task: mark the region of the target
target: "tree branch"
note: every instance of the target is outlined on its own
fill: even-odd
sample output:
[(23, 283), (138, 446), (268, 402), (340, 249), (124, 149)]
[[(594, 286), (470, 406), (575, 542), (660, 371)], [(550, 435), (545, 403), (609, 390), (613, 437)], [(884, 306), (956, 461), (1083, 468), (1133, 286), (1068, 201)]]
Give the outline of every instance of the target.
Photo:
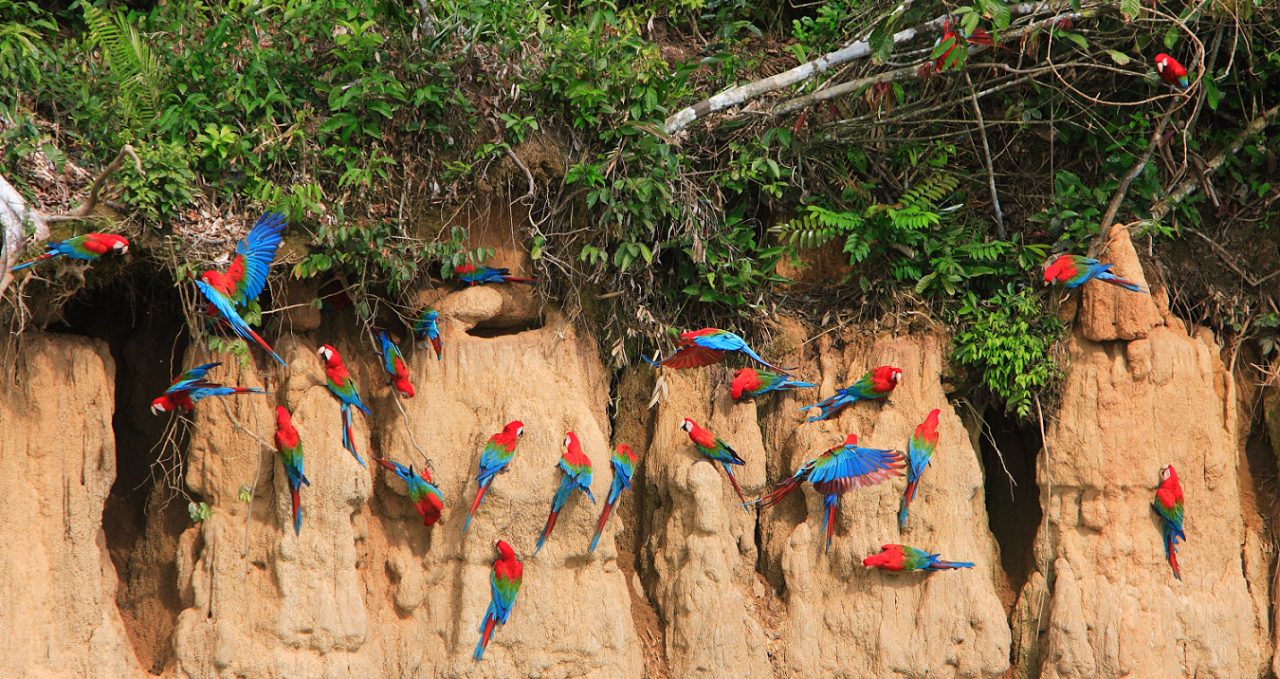
[(1172, 112), (1171, 111), (1162, 116), (1156, 128), (1151, 136), (1146, 151), (1122, 178), (1100, 222), (1100, 233), (1098, 239), (1098, 243), (1106, 243), (1111, 228), (1120, 207), (1131, 183), (1143, 170), (1159, 144)]
[(82, 219), (90, 215), (98, 200), (99, 193), (106, 179), (121, 167), (125, 155), (130, 156), (134, 161), (136, 169), (139, 175), (144, 175), (142, 163), (131, 145), (125, 144), (118, 152), (114, 159), (107, 165), (91, 184), (90, 193), (84, 204), (69, 213), (45, 216), (45, 222), (69, 221)]
[(978, 125), (978, 129), (985, 161), (989, 188), (993, 203), (993, 210), (996, 223), (997, 237), (1003, 240), (1006, 236), (1006, 232), (1003, 215), (995, 180), (993, 162), (985, 126), (976, 90), (967, 71), (965, 77), (970, 89), (972, 106)]

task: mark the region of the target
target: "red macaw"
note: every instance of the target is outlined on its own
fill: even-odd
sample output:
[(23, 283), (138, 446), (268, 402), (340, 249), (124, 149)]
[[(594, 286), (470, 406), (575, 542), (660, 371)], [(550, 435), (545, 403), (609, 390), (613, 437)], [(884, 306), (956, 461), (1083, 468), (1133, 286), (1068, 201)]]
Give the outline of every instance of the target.
[(494, 544), (500, 555), (494, 563), (491, 578), (491, 602), (479, 627), (480, 637), (473, 656), (476, 661), (481, 660), (494, 631), (498, 624), (506, 625), (517, 597), (522, 581), (523, 567), (509, 544), (501, 539)]
[(1153, 507), (1161, 519), (1163, 540), (1166, 556), (1175, 577), (1181, 581), (1180, 568), (1177, 559), (1177, 544), (1179, 540), (1186, 541), (1186, 536), (1183, 528), (1184, 516), (1184, 497), (1176, 471), (1171, 464), (1161, 468), (1160, 483), (1156, 491)]
[(265, 286), (269, 267), (282, 239), (282, 232), (286, 225), (282, 213), (266, 213), (260, 217), (246, 237), (237, 244), (237, 253), (225, 274), (212, 269), (202, 273), (196, 281), (197, 287), (209, 302), (213, 310), (223, 317), (237, 335), (246, 340), (254, 341), (282, 365), (287, 365), (261, 337), (243, 320), (239, 310), (258, 297)]
[(383, 366), (389, 377), (388, 381), (399, 393), (402, 398), (412, 398), (415, 394), (414, 388), (410, 380), (408, 368), (397, 344), (386, 331), (379, 330), (378, 335)]
[(355, 448), (354, 440), (352, 408), (358, 409), (368, 417), (370, 410), (363, 404), (354, 382), (346, 368), (338, 351), (330, 345), (325, 344), (317, 352), (324, 362), (328, 389), (340, 402), (340, 409), (343, 438), (343, 445), (363, 467), (367, 466)]
[(803, 411), (815, 408), (821, 409), (818, 415), (808, 418), (805, 422), (812, 422), (826, 419), (860, 400), (886, 399), (902, 380), (903, 372), (900, 368), (889, 366), (880, 366), (864, 374), (858, 381), (846, 388), (837, 390), (835, 394), (815, 404), (799, 408)]
[(619, 444), (612, 456), (611, 460), (614, 476), (607, 499), (605, 503), (589, 548), (589, 552), (594, 552), (613, 507), (619, 499), (623, 490), (631, 488), (631, 483), (638, 461), (636, 456), (631, 447), (625, 444)]
[(882, 551), (863, 560), (864, 566), (894, 572), (909, 572), (924, 571), (931, 572), (964, 568), (971, 568), (975, 565), (970, 562), (953, 562), (940, 560), (940, 554), (932, 554), (924, 550), (899, 544), (886, 544), (881, 547)]
[(41, 262), (60, 256), (83, 261), (93, 262), (105, 254), (113, 252), (123, 254), (128, 252), (129, 242), (127, 238), (115, 234), (99, 233), (91, 233), (74, 237), (55, 243), (46, 244), (46, 252), (35, 259), (13, 266), (10, 271), (18, 271), (35, 265)]
[(520, 283), (533, 284), (537, 282), (534, 278), (512, 276), (508, 268), (496, 268), (485, 266), (478, 266), (468, 263), (455, 266), (454, 272), (456, 276), (468, 285), (473, 286), (478, 284), (497, 283)]
[(731, 383), (731, 396), (736, 402), (746, 397), (757, 397), (772, 391), (777, 391), (816, 387), (817, 385), (792, 379), (789, 375), (781, 374), (765, 370), (748, 367), (744, 367), (737, 372)]
[(900, 504), (899, 518), (900, 530), (904, 528), (908, 516), (909, 506), (915, 496), (920, 479), (932, 459), (938, 439), (937, 425), (939, 421), (940, 409), (933, 409), (916, 429), (908, 444), (908, 454), (907, 483), (903, 498)]
[(740, 336), (724, 330), (713, 328), (704, 328), (696, 331), (688, 331), (681, 333), (676, 352), (671, 356), (656, 362), (646, 357), (641, 357), (651, 365), (678, 369), (683, 369), (707, 366), (722, 361), (730, 352), (740, 352), (760, 364), (785, 373), (787, 371), (765, 361), (752, 350)]
[(464, 524), (464, 533), (468, 530), (472, 518), (497, 474), (505, 472), (514, 457), (516, 445), (524, 432), (524, 424), (518, 420), (506, 424), (502, 431), (490, 437), (481, 453), (477, 475), (478, 485), (477, 493)]
[(1158, 73), (1165, 82), (1182, 90), (1188, 90), (1189, 84), (1188, 71), (1183, 65), (1170, 55), (1164, 53), (1156, 54), (1155, 63)]
[(394, 473), (406, 483), (409, 497), (415, 508), (422, 518), (425, 526), (432, 527), (440, 520), (443, 507), (443, 500), (441, 492), (432, 482), (431, 474), (428, 469), (424, 467), (420, 476), (411, 465), (406, 467), (398, 462), (375, 456), (375, 460), (386, 469)]
[(150, 409), (153, 414), (178, 410), (189, 412), (193, 410), (195, 403), (206, 397), (247, 393), (256, 394), (266, 394), (262, 389), (250, 387), (228, 387), (207, 381), (204, 377), (211, 368), (221, 365), (219, 361), (196, 367), (186, 371), (176, 378), (168, 389), (163, 394), (152, 401)]
[(299, 534), (302, 521), (300, 503), (300, 486), (310, 484), (303, 471), (303, 452), (298, 432), (292, 424), (290, 412), (283, 406), (277, 406), (275, 442), (277, 452), (287, 476), (291, 495), (295, 535)]
[(581, 491), (595, 504), (595, 500), (590, 488), (593, 475), (591, 459), (583, 453), (575, 432), (568, 432), (563, 442), (564, 452), (558, 464), (561, 471), (561, 480), (553, 499), (550, 512), (545, 526), (536, 543), (535, 556), (539, 553), (556, 524), (558, 514), (575, 491)]
[(1096, 279), (1135, 292), (1148, 292), (1144, 288), (1136, 283), (1117, 276), (1109, 271), (1113, 264), (1102, 264), (1098, 260), (1078, 255), (1062, 254), (1046, 263), (1043, 275), (1044, 284), (1059, 283), (1068, 289), (1078, 288), (1090, 280)]
[(722, 465), (731, 482), (733, 489), (745, 506), (746, 501), (730, 465), (744, 465), (745, 463), (728, 444), (689, 418), (684, 418), (680, 428), (687, 432), (696, 449), (704, 456)]

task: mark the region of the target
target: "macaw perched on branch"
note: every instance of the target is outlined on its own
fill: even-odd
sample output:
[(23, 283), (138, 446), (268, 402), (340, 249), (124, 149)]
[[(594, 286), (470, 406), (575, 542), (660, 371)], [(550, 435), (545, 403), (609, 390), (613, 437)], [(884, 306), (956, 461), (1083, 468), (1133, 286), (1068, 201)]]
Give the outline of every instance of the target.
[(537, 282), (534, 278), (512, 276), (508, 268), (497, 268), (467, 263), (455, 266), (454, 272), (457, 277), (469, 286), (491, 283), (518, 283), (533, 284)]
[(728, 476), (734, 490), (744, 505), (746, 501), (730, 465), (744, 465), (745, 463), (729, 445), (709, 431), (701, 427), (690, 418), (684, 418), (680, 428), (687, 432), (696, 449), (703, 455), (713, 461), (720, 463)]
[(857, 447), (857, 434), (848, 434), (844, 443), (827, 450), (819, 456), (807, 462), (791, 477), (776, 486), (774, 490), (756, 501), (765, 507), (772, 507), (808, 480), (823, 497), (825, 510), (823, 520), (823, 533), (825, 537), (824, 552), (829, 550), (835, 526), (835, 517), (841, 495), (857, 488), (875, 485), (893, 476), (900, 475), (903, 464), (901, 452), (895, 451)]
[(900, 529), (904, 528), (908, 517), (909, 505), (913, 500), (921, 477), (931, 460), (938, 440), (937, 428), (939, 420), (940, 410), (935, 408), (927, 416), (924, 422), (917, 427), (908, 444), (907, 484), (900, 506), (899, 517)]
[(625, 444), (619, 444), (612, 456), (611, 463), (614, 474), (610, 489), (589, 548), (589, 552), (594, 552), (612, 509), (619, 499), (623, 489), (630, 489), (632, 480), (638, 460), (631, 447)]
[(367, 466), (357, 451), (354, 442), (352, 408), (358, 409), (368, 417), (370, 410), (363, 404), (353, 379), (346, 368), (338, 351), (330, 345), (325, 344), (317, 352), (324, 362), (328, 389), (340, 401), (343, 441), (343, 447), (348, 450), (362, 467)]
[(420, 343), (419, 348), (426, 348), (428, 341), (434, 350), (438, 360), (442, 360), (442, 343), (440, 331), (438, 326), (439, 312), (430, 308), (426, 308), (414, 326), (414, 332)]
[(1109, 271), (1113, 264), (1102, 264), (1098, 260), (1078, 255), (1062, 254), (1046, 263), (1043, 276), (1044, 284), (1061, 283), (1068, 289), (1076, 289), (1091, 279), (1095, 279), (1121, 287), (1131, 291), (1145, 293), (1146, 289), (1136, 283), (1117, 276)]
[(790, 376), (761, 369), (744, 367), (735, 374), (731, 384), (731, 396), (735, 402), (747, 398), (754, 398), (769, 392), (817, 387), (815, 384), (794, 380)]
[(852, 385), (846, 388), (837, 390), (835, 394), (815, 404), (800, 408), (801, 411), (817, 408), (821, 409), (818, 415), (808, 418), (805, 422), (812, 422), (827, 419), (860, 400), (886, 399), (901, 381), (903, 370), (890, 366), (880, 366), (866, 373)]
[(481, 453), (477, 475), (478, 485), (477, 493), (464, 523), (464, 533), (468, 530), (471, 520), (481, 503), (496, 475), (505, 472), (514, 457), (516, 445), (524, 432), (524, 424), (516, 419), (506, 424), (502, 431), (490, 437)]
[(153, 414), (176, 411), (191, 412), (198, 401), (208, 396), (223, 396), (242, 393), (265, 394), (264, 389), (249, 387), (229, 387), (208, 381), (204, 378), (212, 367), (220, 366), (221, 362), (213, 362), (196, 367), (186, 371), (176, 378), (168, 389), (163, 394), (152, 401), (150, 409)]
[(288, 366), (274, 351), (244, 320), (239, 311), (257, 298), (265, 286), (269, 267), (282, 240), (282, 232), (286, 224), (282, 213), (266, 213), (260, 217), (248, 234), (237, 244), (236, 255), (225, 273), (210, 269), (202, 273), (196, 281), (197, 287), (209, 302), (213, 311), (222, 316), (235, 333), (243, 339), (255, 342), (282, 365)]
[(782, 372), (788, 372), (765, 361), (753, 351), (740, 336), (724, 330), (713, 328), (705, 328), (694, 331), (687, 331), (680, 334), (676, 352), (671, 356), (656, 362), (646, 357), (641, 357), (652, 366), (676, 369), (683, 369), (707, 366), (722, 361), (730, 352), (740, 352), (763, 366)]
[(909, 572), (924, 571), (931, 572), (964, 568), (971, 568), (975, 565), (970, 562), (954, 562), (940, 560), (940, 554), (932, 554), (924, 550), (899, 544), (886, 544), (881, 547), (882, 551), (863, 560), (863, 566), (893, 572)]
[(481, 634), (473, 656), (476, 661), (481, 660), (497, 624), (506, 624), (513, 608), (522, 581), (523, 567), (509, 544), (501, 539), (494, 544), (500, 555), (494, 563), (491, 578), (491, 602), (483, 618), (479, 628)]
[(302, 521), (300, 502), (300, 486), (311, 484), (304, 474), (303, 452), (298, 432), (292, 424), (290, 412), (283, 406), (277, 406), (275, 441), (277, 452), (287, 476), (291, 495), (295, 535), (299, 535)]
[(1163, 53), (1158, 53), (1154, 60), (1158, 74), (1167, 83), (1176, 87), (1181, 90), (1188, 90), (1189, 84), (1188, 71), (1183, 65), (1170, 55)]
[(422, 517), (425, 526), (432, 527), (440, 520), (443, 507), (442, 495), (438, 488), (433, 484), (430, 472), (424, 466), (422, 475), (418, 474), (411, 465), (407, 467), (396, 462), (385, 458), (375, 456), (375, 460), (382, 466), (392, 472), (405, 481), (410, 499), (417, 511)]
[(1185, 541), (1186, 537), (1183, 529), (1184, 515), (1184, 497), (1176, 471), (1171, 464), (1161, 468), (1160, 483), (1156, 491), (1153, 507), (1161, 519), (1163, 542), (1167, 559), (1176, 578), (1181, 580), (1180, 569), (1177, 559), (1177, 544), (1179, 540)]
[(415, 394), (414, 388), (410, 380), (408, 368), (397, 344), (386, 331), (378, 330), (378, 336), (383, 366), (388, 375), (388, 381), (399, 393), (402, 398), (413, 398)]
[(536, 543), (535, 556), (539, 553), (556, 524), (558, 514), (575, 491), (580, 491), (586, 494), (593, 504), (596, 502), (590, 488), (593, 475), (591, 460), (583, 452), (575, 432), (568, 432), (563, 442), (564, 452), (558, 464), (561, 471), (561, 480), (553, 499), (550, 512), (545, 526)]
[(113, 252), (123, 254), (128, 252), (129, 242), (127, 238), (115, 234), (99, 233), (91, 233), (74, 237), (55, 243), (45, 244), (46, 252), (35, 259), (13, 266), (9, 271), (14, 272), (31, 267), (41, 262), (60, 256), (78, 260), (93, 262), (105, 254)]

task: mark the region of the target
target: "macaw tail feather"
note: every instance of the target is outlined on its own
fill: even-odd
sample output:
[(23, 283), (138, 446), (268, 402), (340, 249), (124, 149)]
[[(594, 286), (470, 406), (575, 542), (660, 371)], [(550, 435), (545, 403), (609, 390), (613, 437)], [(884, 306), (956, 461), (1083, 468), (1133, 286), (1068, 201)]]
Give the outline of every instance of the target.
[(558, 510), (553, 509), (549, 514), (546, 525), (536, 543), (535, 556), (539, 553), (549, 535), (554, 528), (558, 517)]
[(478, 488), (475, 498), (464, 523), (464, 534), (468, 529), (474, 514), (480, 506), (489, 486), (489, 483), (482, 483)]
[(594, 552), (597, 547), (598, 543), (611, 512), (614, 505), (615, 501), (607, 501), (604, 506), (589, 548), (589, 553)]
[(302, 522), (300, 502), (300, 494), (298, 488), (296, 487), (291, 490), (293, 515), (294, 520), (295, 534), (296, 536), (300, 534), (300, 529)]
[(847, 393), (842, 390), (835, 394), (812, 405), (801, 407), (800, 411), (806, 411), (817, 407), (820, 411), (818, 415), (808, 418), (805, 422), (811, 422), (824, 420), (839, 412), (845, 408), (858, 400), (858, 398)]
[(1110, 273), (1109, 271), (1104, 271), (1097, 276), (1098, 279), (1126, 289), (1135, 292), (1145, 293), (1147, 290), (1138, 284)]
[(770, 492), (757, 500), (756, 502), (767, 508), (774, 506), (780, 502), (784, 498), (799, 487), (807, 478), (807, 469), (802, 469), (800, 472), (779, 484)]
[(796, 370), (796, 367), (788, 368), (784, 368), (770, 364), (748, 347), (745, 347), (740, 351), (755, 361), (774, 370), (778, 371), (782, 373), (787, 373)]
[(442, 354), (443, 350), (442, 346), (442, 342), (440, 338), (434, 338), (430, 340), (430, 341), (433, 348), (437, 356), (437, 360), (442, 360)]
[(1169, 523), (1165, 523), (1163, 528), (1164, 544), (1167, 559), (1176, 578), (1181, 580), (1180, 567), (1177, 558), (1177, 541), (1180, 535), (1185, 540), (1185, 536), (1180, 531)]
[(936, 561), (925, 569), (927, 570), (936, 571), (950, 570), (964, 568), (971, 568), (975, 565), (971, 562)]
[(533, 278), (505, 275), (501, 277), (504, 283), (518, 283), (533, 284), (537, 283), (537, 279)]
[(353, 427), (351, 411), (350, 407), (344, 404), (341, 409), (343, 440), (343, 447), (348, 450), (362, 467), (367, 467), (367, 466), (355, 448), (354, 441)]
[(264, 394), (266, 393), (263, 389), (259, 388), (249, 387), (234, 387), (234, 394)]
[(825, 541), (824, 546), (824, 553), (829, 552), (829, 548), (833, 537), (835, 525), (835, 517), (838, 506), (838, 496), (824, 496), (824, 500), (825, 510), (823, 520), (823, 532)]
[(782, 389), (790, 389), (813, 388), (818, 386), (817, 384), (800, 381), (795, 381), (788, 379), (779, 387)]
[(745, 498), (742, 492), (730, 465), (722, 462), (722, 464), (728, 476), (732, 486), (745, 509), (748, 503)]
[(907, 483), (904, 495), (900, 503), (899, 517), (900, 530), (904, 528), (908, 517), (909, 505), (913, 500), (919, 481), (918, 479)]
[(496, 626), (496, 618), (487, 612), (482, 624), (481, 631), (481, 635), (473, 656), (476, 661), (481, 660)]
[(276, 354), (271, 346), (259, 335), (251, 328), (247, 328), (249, 335), (255, 342), (273, 358), (283, 366), (287, 367), (287, 363), (282, 358)]
[(14, 272), (31, 267), (39, 263), (57, 256), (57, 253), (46, 253), (36, 258), (24, 263), (19, 264), (11, 268), (9, 272)]

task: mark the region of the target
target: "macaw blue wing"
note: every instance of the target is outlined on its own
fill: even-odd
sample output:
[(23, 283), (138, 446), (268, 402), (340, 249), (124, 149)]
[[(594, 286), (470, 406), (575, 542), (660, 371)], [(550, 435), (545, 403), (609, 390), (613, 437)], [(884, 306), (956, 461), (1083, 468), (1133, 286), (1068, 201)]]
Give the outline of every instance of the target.
[(207, 383), (204, 379), (208, 371), (214, 367), (221, 365), (221, 362), (213, 362), (192, 368), (182, 373), (165, 392), (166, 395), (172, 394), (193, 389)]
[(886, 479), (895, 473), (901, 466), (901, 454), (896, 451), (866, 448), (846, 445), (822, 455), (816, 459), (809, 480), (815, 484), (840, 480), (852, 480), (858, 485), (872, 485)]
[(247, 341), (252, 341), (256, 343), (266, 351), (277, 361), (282, 365), (288, 366), (256, 332), (252, 330), (239, 314), (231, 300), (216, 289), (201, 279), (195, 281), (198, 288), (206, 298), (224, 318), (236, 334)]
[[(238, 265), (243, 269), (239, 273), (233, 299), (237, 306), (243, 306), (257, 299), (265, 286), (269, 267), (273, 261), (282, 239), (282, 232), (286, 225), (284, 214), (276, 212), (262, 214), (250, 231), (237, 245), (237, 258), (241, 262), (233, 262), (232, 269)], [(230, 269), (227, 274), (233, 275)]]

